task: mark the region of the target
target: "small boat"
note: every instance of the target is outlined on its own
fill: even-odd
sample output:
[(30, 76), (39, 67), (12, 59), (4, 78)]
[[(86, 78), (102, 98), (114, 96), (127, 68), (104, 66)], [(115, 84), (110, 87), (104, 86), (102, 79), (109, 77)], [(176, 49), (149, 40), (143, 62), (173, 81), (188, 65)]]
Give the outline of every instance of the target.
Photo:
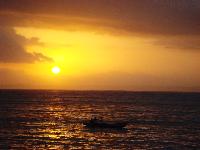
[(95, 118), (96, 119), (91, 119), (90, 121), (83, 123), (86, 127), (91, 128), (109, 128), (113, 129), (111, 128), (116, 129), (123, 129), (127, 124), (126, 122), (122, 122), (112, 123), (110, 121), (110, 123), (102, 121), (103, 120), (99, 120)]

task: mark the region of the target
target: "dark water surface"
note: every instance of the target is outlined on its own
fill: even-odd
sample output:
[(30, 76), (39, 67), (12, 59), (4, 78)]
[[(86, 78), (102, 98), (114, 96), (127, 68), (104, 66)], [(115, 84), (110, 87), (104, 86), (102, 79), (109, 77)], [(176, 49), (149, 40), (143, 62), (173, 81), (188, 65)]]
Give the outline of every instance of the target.
[[(0, 90), (0, 149), (182, 149), (200, 149), (200, 93), (173, 93), (139, 92), (113, 92), (77, 91), (68, 91), (22, 90)], [(97, 129), (88, 129), (83, 126), (82, 122), (91, 118), (93, 116), (101, 116), (108, 121), (129, 121), (128, 125), (125, 130)]]

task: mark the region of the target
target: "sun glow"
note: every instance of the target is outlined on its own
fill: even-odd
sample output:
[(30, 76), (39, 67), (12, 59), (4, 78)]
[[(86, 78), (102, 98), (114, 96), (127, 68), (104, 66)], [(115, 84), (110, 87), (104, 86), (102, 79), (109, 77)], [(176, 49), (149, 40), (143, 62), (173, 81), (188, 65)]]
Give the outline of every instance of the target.
[(56, 66), (52, 68), (52, 73), (57, 74), (61, 73), (60, 72), (60, 68), (57, 66)]

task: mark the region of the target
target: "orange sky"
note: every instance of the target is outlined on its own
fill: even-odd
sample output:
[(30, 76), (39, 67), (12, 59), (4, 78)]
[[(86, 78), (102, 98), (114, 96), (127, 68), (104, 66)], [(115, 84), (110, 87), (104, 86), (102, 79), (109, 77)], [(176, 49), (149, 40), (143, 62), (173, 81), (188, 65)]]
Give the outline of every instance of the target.
[[(83, 1), (78, 0), (75, 2), (71, 0), (62, 1), (60, 0), (56, 1), (52, 0), (47, 1), (19, 0), (17, 3), (10, 0), (5, 1), (0, 1), (0, 88), (59, 89), (98, 90), (116, 90), (159, 91), (200, 91), (200, 28), (199, 24), (200, 16), (200, 2), (196, 0), (191, 1), (185, 0), (180, 1), (176, 0), (161, 1), (153, 0), (151, 3), (146, 0), (121, 0), (117, 1), (113, 0), (91, 1), (87, 0)], [(51, 72), (53, 66), (59, 66), (62, 71), (56, 75)]]

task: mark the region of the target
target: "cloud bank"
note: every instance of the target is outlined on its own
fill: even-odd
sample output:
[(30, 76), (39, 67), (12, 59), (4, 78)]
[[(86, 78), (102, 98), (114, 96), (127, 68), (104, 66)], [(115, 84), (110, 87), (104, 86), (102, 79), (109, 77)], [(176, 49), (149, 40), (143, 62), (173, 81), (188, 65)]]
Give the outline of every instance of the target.
[(39, 45), (43, 44), (39, 42), (37, 38), (26, 39), (24, 36), (18, 35), (17, 35), (13, 29), (9, 28), (4, 28), (0, 27), (0, 62), (7, 63), (31, 63), (37, 61), (52, 61), (52, 59), (40, 53), (35, 53), (37, 52), (31, 53), (27, 52), (24, 47), (27, 45), (33, 44), (34, 45)]
[(30, 0), (19, 0), (15, 1), (11, 0), (0, 0), (0, 17), (2, 25), (23, 26), (38, 26), (47, 25), (51, 27), (55, 27), (71, 29), (78, 29), (83, 28), (94, 29), (104, 31), (121, 32), (132, 33), (166, 35), (200, 35), (200, 1), (198, 0), (124, 0), (74, 0), (44, 0), (40, 1)]
[[(1, 37), (0, 42), (1, 46), (0, 49), (1, 53), (0, 58), (0, 62), (23, 62), (46, 61), (51, 61), (52, 59), (47, 57), (40, 53), (29, 53), (25, 50), (24, 45), (29, 44), (39, 44), (38, 39), (37, 38), (27, 39), (14, 33), (14, 31), (8, 31), (7, 28), (18, 27), (34, 27), (58, 29), (71, 30), (82, 30), (105, 33), (133, 35), (138, 34), (146, 36), (150, 35), (156, 38), (155, 44), (169, 49), (200, 50), (200, 41), (195, 39), (200, 38), (200, 0), (118, 0), (44, 0), (40, 1), (30, 0), (0, 0), (0, 15)], [(161, 37), (167, 37), (165, 38), (159, 38)]]

